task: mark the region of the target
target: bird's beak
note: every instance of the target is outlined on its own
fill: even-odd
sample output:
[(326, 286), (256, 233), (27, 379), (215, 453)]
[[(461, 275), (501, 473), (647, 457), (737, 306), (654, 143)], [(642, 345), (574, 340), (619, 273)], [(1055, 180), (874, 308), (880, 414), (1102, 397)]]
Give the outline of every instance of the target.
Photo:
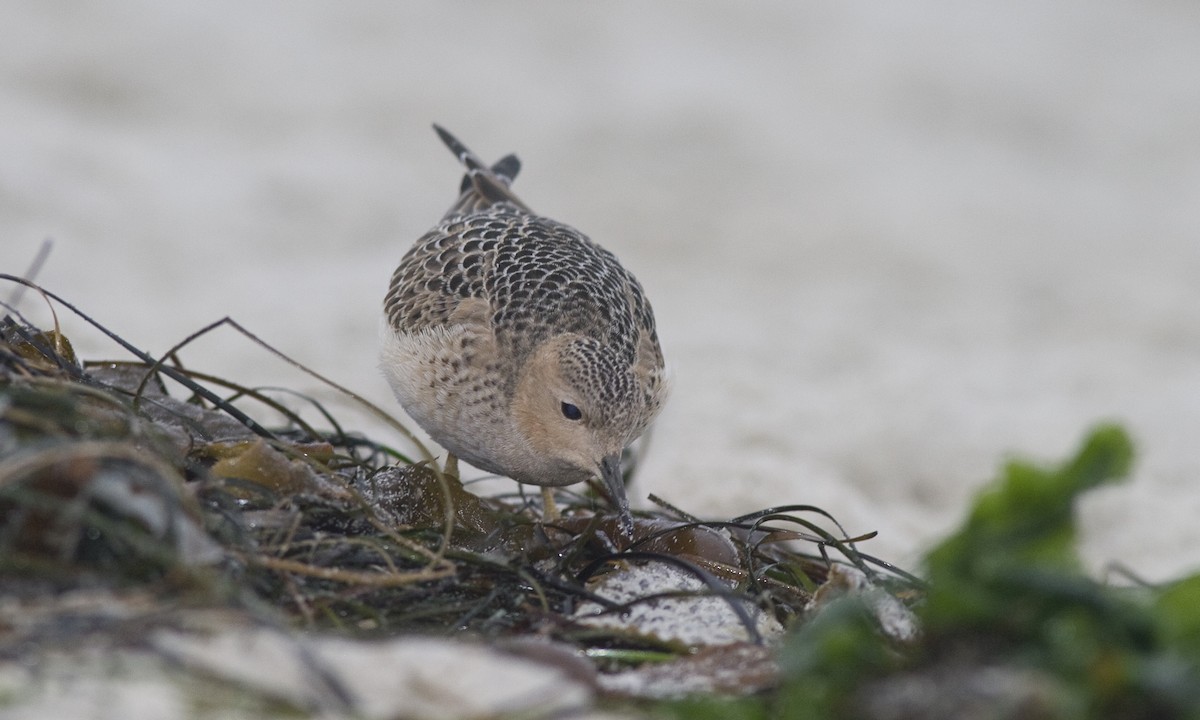
[(601, 477), (608, 491), (610, 497), (618, 512), (621, 529), (628, 538), (632, 535), (633, 525), (630, 509), (620, 468), (620, 453), (604, 456), (600, 464)]

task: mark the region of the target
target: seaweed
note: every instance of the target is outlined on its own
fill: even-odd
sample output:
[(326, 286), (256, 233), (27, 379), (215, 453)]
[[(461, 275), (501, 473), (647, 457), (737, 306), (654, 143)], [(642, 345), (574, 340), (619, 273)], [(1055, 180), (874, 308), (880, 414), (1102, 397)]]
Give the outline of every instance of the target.
[(739, 700), (693, 699), (668, 706), (677, 717), (804, 718), (1196, 718), (1200, 710), (1200, 575), (1161, 585), (1108, 585), (1085, 574), (1077, 557), (1074, 513), (1079, 496), (1091, 489), (1124, 478), (1133, 460), (1133, 445), (1119, 426), (1107, 424), (1094, 427), (1071, 458), (1049, 467), (1024, 461), (1007, 462), (998, 479), (981, 493), (960, 528), (926, 554), (922, 598), (913, 605), (920, 635), (905, 642), (880, 631), (879, 614), (869, 593), (838, 597), (794, 629), (781, 650), (779, 687), (767, 695)]
[[(271, 623), (362, 638), (411, 634), (470, 635), (492, 642), (534, 636), (555, 639), (609, 670), (688, 658), (699, 646), (648, 630), (592, 621), (584, 615), (624, 618), (635, 608), (708, 597), (727, 607), (750, 645), (767, 643), (760, 628), (763, 617), (783, 627), (800, 622), (834, 567), (854, 568), (882, 586), (920, 593), (920, 579), (856, 550), (871, 534), (850, 538), (827, 511), (793, 504), (723, 521), (702, 521), (657, 497), (657, 509), (638, 512), (632, 538), (625, 538), (599, 487), (555, 492), (562, 516), (550, 522), (519, 494), (483, 497), (443, 470), (401, 421), (277, 351), (228, 317), (191, 333), (161, 356), (155, 358), (51, 292), (10, 275), (0, 277), (35, 290), (112, 339), (128, 356), (114, 360), (80, 361), (59, 328), (39, 330), (12, 308), (0, 327), (0, 578), (34, 596), (87, 588), (119, 595), (152, 591), (177, 603), (239, 608)], [(336, 409), (292, 388), (252, 387), (185, 365), (184, 354), (196, 338), (219, 329), (234, 331), (284, 363), (294, 366), (384, 422), (411, 451), (395, 450), (391, 441), (349, 431)], [(614, 599), (595, 589), (631, 567), (668, 567), (698, 582), (696, 586)], [(0, 652), (11, 653), (30, 636), (0, 633)]]
[[(1087, 435), (1077, 453), (1056, 465), (1012, 460), (977, 498), (959, 529), (929, 552), (918, 575), (861, 551), (875, 534), (850, 535), (825, 509), (791, 503), (724, 520), (700, 519), (662, 497), (635, 514), (634, 534), (626, 538), (600, 487), (555, 490), (561, 515), (551, 521), (521, 492), (482, 497), (442, 468), (401, 421), (280, 353), (228, 317), (191, 333), (160, 357), (153, 357), (49, 291), (10, 275), (0, 277), (41, 294), (55, 318), (53, 328), (39, 329), (11, 306), (0, 324), (0, 637), (0, 660), (29, 663), (29, 652), (137, 645), (159, 628), (190, 628), (196, 609), (219, 613), (231, 623), (361, 639), (417, 635), (466, 636), (507, 648), (538, 638), (591, 668), (612, 707), (686, 718), (895, 718), (928, 717), (1133, 718), (1200, 716), (1200, 576), (1152, 586), (1127, 573), (1121, 587), (1098, 581), (1084, 571), (1076, 553), (1075, 508), (1081, 494), (1127, 475), (1134, 445), (1119, 426), (1102, 424)], [(194, 339), (218, 330), (233, 332), (337, 392), (342, 401), (321, 401), (291, 387), (254, 387), (200, 370), (183, 360)], [(113, 340), (126, 355), (115, 360), (81, 360), (60, 328), (55, 308), (65, 308)], [(353, 431), (339, 402), (380, 419), (389, 438)], [(352, 698), (299, 649), (302, 662), (323, 679), (331, 708), (353, 709)], [(270, 713), (303, 712), (304, 707), (242, 691), (239, 700)], [(679, 632), (655, 623), (669, 613), (695, 621), (698, 630)], [(720, 615), (724, 624), (705, 625), (699, 618)], [(622, 681), (636, 672), (637, 689)]]

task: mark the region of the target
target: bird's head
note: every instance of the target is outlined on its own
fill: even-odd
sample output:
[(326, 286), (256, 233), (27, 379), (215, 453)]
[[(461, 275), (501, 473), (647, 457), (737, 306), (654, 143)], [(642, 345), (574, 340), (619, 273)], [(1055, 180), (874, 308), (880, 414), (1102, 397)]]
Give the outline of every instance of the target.
[(634, 352), (623, 352), (591, 338), (566, 332), (545, 342), (532, 353), (518, 381), (512, 404), (513, 420), (529, 450), (521, 473), (512, 477), (522, 482), (546, 486), (570, 485), (600, 476), (623, 516), (628, 517), (628, 506), (618, 465), (623, 448), (641, 435), (660, 410), (667, 393), (662, 357), (657, 341), (651, 334), (642, 338)]

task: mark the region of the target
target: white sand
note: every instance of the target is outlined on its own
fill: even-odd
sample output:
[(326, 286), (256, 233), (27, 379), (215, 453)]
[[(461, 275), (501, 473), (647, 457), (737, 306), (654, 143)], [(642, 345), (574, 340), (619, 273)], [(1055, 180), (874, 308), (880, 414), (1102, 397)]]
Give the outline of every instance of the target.
[[(844, 3), (491, 3), (133, 2), (82, 5), (31, 0), (0, 5), (0, 271), (20, 272), (45, 235), (57, 244), (41, 280), (141, 346), (158, 353), (210, 321), (229, 314), (297, 358), (392, 407), (375, 367), (377, 310), (394, 261), (451, 203), (460, 172), (427, 126), (441, 121), (488, 159), (517, 150), (526, 164), (517, 188), (533, 207), (582, 229), (618, 253), (649, 289), (677, 381), (634, 495), (654, 491), (698, 513), (723, 516), (773, 503), (808, 502), (828, 508), (854, 532), (879, 529), (875, 553), (905, 562), (957, 520), (972, 493), (1010, 452), (1058, 459), (1099, 419), (1119, 419), (1135, 433), (1141, 454), (1134, 482), (1090, 497), (1083, 522), (1090, 565), (1125, 562), (1155, 580), (1200, 566), (1200, 132), (1200, 19), (1188, 2)], [(193, 365), (255, 381), (281, 382), (281, 367), (245, 341), (221, 333), (186, 354)], [(120, 354), (75, 319), (65, 326), (85, 354)], [(28, 296), (21, 308), (42, 323), (49, 316)]]

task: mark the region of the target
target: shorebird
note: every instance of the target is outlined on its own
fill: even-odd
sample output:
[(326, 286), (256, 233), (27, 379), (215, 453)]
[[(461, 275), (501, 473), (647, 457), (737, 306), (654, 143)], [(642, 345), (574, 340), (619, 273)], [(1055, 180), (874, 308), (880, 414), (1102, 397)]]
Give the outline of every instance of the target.
[(509, 189), (521, 165), (513, 154), (488, 167), (446, 130), (434, 124), (437, 133), (466, 169), (458, 199), (435, 227), (417, 240), (402, 258), (391, 279), (384, 303), (386, 322), (380, 365), (406, 413), (448, 451), (447, 468), (457, 473), (456, 457), (483, 470), (542, 487), (547, 520), (556, 516), (551, 488), (600, 478), (618, 512), (622, 528), (628, 536), (633, 524), (620, 469), (622, 450), (643, 433), (661, 409), (667, 394), (667, 380), (652, 310), (641, 285), (612, 254), (569, 225), (536, 214)]

